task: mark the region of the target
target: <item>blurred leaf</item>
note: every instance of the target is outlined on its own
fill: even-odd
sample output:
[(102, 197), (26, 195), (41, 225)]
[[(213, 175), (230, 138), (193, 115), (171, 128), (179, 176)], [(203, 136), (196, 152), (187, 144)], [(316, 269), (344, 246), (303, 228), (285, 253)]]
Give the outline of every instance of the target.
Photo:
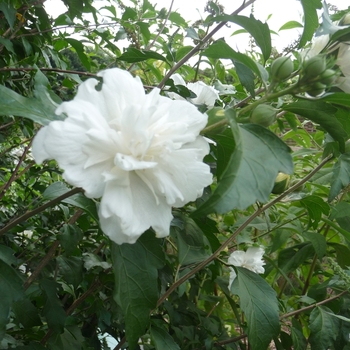
[(200, 39), (197, 33), (194, 28), (190, 27), (186, 28), (186, 33), (188, 34), (185, 36), (195, 40), (200, 40)]
[(23, 282), (16, 271), (2, 260), (0, 260), (0, 340), (3, 338), (11, 307), (13, 302), (21, 299), (24, 295), (23, 286)]
[(341, 105), (344, 106), (350, 107), (350, 102), (349, 95), (348, 93), (340, 92), (336, 92), (338, 93), (334, 93), (326, 94), (323, 98), (322, 96), (321, 101), (323, 101)]
[(170, 17), (169, 15), (169, 20), (177, 25), (181, 27), (186, 28), (187, 26), (186, 20), (177, 12), (171, 12)]
[(291, 335), (293, 343), (293, 349), (296, 350), (306, 350), (307, 348), (307, 341), (303, 333), (302, 327), (301, 326), (299, 322), (293, 318), (292, 317), (292, 322)]
[(91, 66), (90, 59), (85, 53), (85, 47), (81, 41), (75, 39), (69, 38), (65, 38), (66, 41), (73, 47), (77, 54), (81, 62), (88, 71), (90, 71), (91, 70)]
[(58, 256), (56, 260), (57, 260), (59, 270), (62, 275), (63, 279), (69, 284), (72, 284), (74, 288), (77, 288), (82, 280), (83, 276), (83, 262), (81, 257), (76, 257), (74, 256), (68, 257), (61, 255), (59, 256)]
[(237, 15), (222, 15), (224, 16), (219, 16), (212, 19), (215, 21), (227, 21), (235, 23), (242, 27), (249, 32), (252, 37), (254, 38), (256, 43), (260, 48), (264, 58), (265, 63), (270, 56), (271, 52), (271, 39), (270, 30), (267, 23), (263, 23), (259, 20), (258, 20), (252, 15), (248, 17)]
[(164, 265), (164, 255), (161, 246), (161, 240), (155, 237), (152, 232), (147, 232), (142, 235), (135, 244), (128, 244), (118, 245), (112, 242), (111, 249), (115, 279), (115, 283), (114, 298), (123, 311), (125, 318), (125, 329), (130, 349), (134, 349), (138, 343), (138, 339), (144, 334), (148, 326), (149, 322), (150, 311), (155, 308), (159, 296), (158, 285), (158, 269)]
[(38, 310), (29, 299), (25, 298), (18, 301), (13, 304), (13, 310), (16, 316), (16, 320), (22, 324), (24, 328), (31, 328), (36, 326), (40, 326), (42, 323), (38, 313)]
[(16, 12), (17, 12), (14, 6), (11, 5), (9, 1), (3, 0), (1, 0), (0, 3), (0, 11), (2, 11), (11, 29), (12, 29), (16, 19)]
[(84, 4), (83, 1), (79, 0), (63, 0), (64, 4), (68, 7), (69, 11), (69, 14), (72, 20), (76, 17), (80, 17), (83, 11)]
[(122, 55), (117, 58), (119, 60), (124, 61), (130, 63), (132, 63), (144, 61), (149, 59), (153, 59), (160, 60), (166, 62), (167, 62), (166, 58), (158, 53), (154, 51), (139, 50), (135, 48), (128, 48)]
[(280, 27), (278, 31), (287, 30), (297, 28), (302, 28), (303, 26), (303, 25), (296, 21), (289, 21), (287, 22), (283, 25)]
[(336, 260), (339, 265), (344, 269), (348, 266), (350, 266), (350, 249), (346, 246), (342, 244), (332, 242), (328, 242), (328, 245), (335, 249), (336, 255)]
[(318, 306), (310, 313), (309, 327), (311, 331), (309, 339), (310, 344), (312, 349), (324, 349), (333, 348), (337, 335), (339, 331), (339, 320), (331, 315), (333, 312), (328, 308), (324, 306)]
[(231, 292), (238, 295), (240, 299), (240, 305), (242, 310), (247, 318), (248, 330), (247, 330), (249, 342), (252, 350), (256, 350), (267, 349), (272, 339), (278, 335), (280, 330), (278, 301), (276, 293), (266, 281), (256, 273), (242, 267), (236, 267), (237, 271), (237, 276), (231, 287)]
[(67, 349), (82, 350), (83, 348), (84, 338), (81, 334), (80, 329), (74, 329), (74, 327), (68, 327), (64, 329), (64, 331), (60, 334), (55, 334), (50, 338), (48, 342), (50, 350), (58, 350)]
[(258, 125), (253, 124), (237, 125), (234, 119), (234, 110), (226, 110), (226, 115), (228, 115), (235, 141), (236, 147), (224, 172), (217, 186), (209, 200), (199, 207), (194, 215), (199, 216), (214, 212), (223, 213), (227, 212), (233, 209), (244, 209), (257, 201), (262, 202), (266, 202), (271, 192), (276, 177), (279, 171), (286, 173), (292, 173), (293, 169), (293, 163), (289, 153), (290, 151), (289, 147), (285, 144), (274, 134), (267, 129)]
[(318, 18), (317, 9), (323, 8), (322, 7), (321, 0), (300, 0), (303, 8), (304, 14), (304, 29), (298, 46), (299, 48), (303, 48), (307, 42), (311, 40), (315, 32), (319, 25)]
[(324, 236), (317, 232), (304, 232), (303, 235), (305, 237), (310, 241), (314, 248), (317, 255), (319, 259), (322, 259), (323, 257), (326, 253), (327, 248), (327, 244), (326, 240)]
[(180, 347), (176, 344), (174, 340), (170, 335), (168, 331), (163, 328), (152, 325), (150, 333), (151, 337), (152, 340), (156, 350), (180, 350)]
[(337, 161), (333, 167), (333, 173), (330, 191), (328, 200), (331, 201), (339, 194), (342, 189), (349, 185), (350, 181), (350, 154), (346, 153), (345, 154), (341, 154)]
[(300, 200), (300, 203), (307, 209), (309, 217), (310, 223), (314, 228), (316, 228), (320, 220), (321, 220), (322, 214), (328, 215), (330, 209), (329, 206), (322, 198), (315, 195), (311, 195), (313, 196), (307, 196)]
[(335, 116), (337, 109), (329, 104), (321, 101), (302, 100), (287, 105), (283, 105), (283, 109), (286, 111), (292, 112), (308, 119), (319, 124), (332, 136), (334, 140), (338, 141), (340, 150), (343, 151), (344, 149), (345, 142), (348, 138), (348, 136), (344, 129), (342, 125)]

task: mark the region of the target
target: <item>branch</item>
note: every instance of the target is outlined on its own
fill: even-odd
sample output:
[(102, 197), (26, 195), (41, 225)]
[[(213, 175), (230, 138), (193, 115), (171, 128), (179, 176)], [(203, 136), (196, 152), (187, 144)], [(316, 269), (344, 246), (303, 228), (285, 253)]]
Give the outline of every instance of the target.
[(72, 74), (76, 74), (86, 76), (96, 77), (98, 75), (97, 74), (86, 72), (70, 70), (66, 70), (54, 68), (34, 68), (30, 67), (20, 68), (16, 68), (2, 67), (4, 68), (0, 68), (0, 72), (3, 71), (19, 71), (17, 72), (26, 71), (37, 71), (38, 69), (41, 71), (56, 72), (61, 73)]

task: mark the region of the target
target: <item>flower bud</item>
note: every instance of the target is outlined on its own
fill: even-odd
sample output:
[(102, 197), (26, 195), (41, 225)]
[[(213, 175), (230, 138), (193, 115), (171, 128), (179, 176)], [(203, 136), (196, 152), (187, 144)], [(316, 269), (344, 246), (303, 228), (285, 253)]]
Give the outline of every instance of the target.
[(280, 57), (273, 61), (271, 65), (270, 72), (272, 80), (278, 81), (282, 81), (286, 79), (290, 76), (293, 71), (294, 68), (293, 63), (289, 57)]
[(338, 24), (340, 26), (345, 26), (350, 25), (350, 13), (347, 13), (347, 14), (343, 16), (340, 20)]
[(324, 90), (328, 87), (326, 85), (320, 82), (317, 82), (311, 85), (310, 90), (307, 90), (307, 94), (313, 97), (316, 97), (323, 94), (326, 91)]
[(290, 175), (280, 172), (279, 172), (276, 178), (274, 186), (271, 192), (274, 194), (280, 194), (284, 192), (289, 186), (290, 179)]
[(250, 121), (251, 123), (260, 125), (266, 127), (270, 126), (271, 124), (275, 122), (277, 113), (277, 109), (267, 104), (260, 104), (253, 110), (250, 116)]
[(322, 55), (317, 55), (305, 61), (303, 67), (304, 79), (309, 79), (311, 80), (317, 77), (323, 73), (326, 69), (326, 60), (324, 56)]
[(335, 82), (337, 77), (337, 73), (333, 70), (331, 69), (327, 69), (321, 74), (320, 79), (320, 81), (321, 83), (326, 85), (327, 86), (332, 86)]

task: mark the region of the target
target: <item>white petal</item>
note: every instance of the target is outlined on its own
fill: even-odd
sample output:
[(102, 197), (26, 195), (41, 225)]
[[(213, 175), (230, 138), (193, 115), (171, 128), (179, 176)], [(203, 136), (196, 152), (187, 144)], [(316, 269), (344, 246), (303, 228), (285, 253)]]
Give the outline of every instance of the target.
[(199, 81), (195, 83), (190, 83), (186, 86), (197, 95), (197, 97), (190, 100), (195, 104), (200, 105), (204, 104), (209, 107), (213, 107), (217, 99), (219, 99), (219, 95), (215, 89), (207, 85), (201, 81)]

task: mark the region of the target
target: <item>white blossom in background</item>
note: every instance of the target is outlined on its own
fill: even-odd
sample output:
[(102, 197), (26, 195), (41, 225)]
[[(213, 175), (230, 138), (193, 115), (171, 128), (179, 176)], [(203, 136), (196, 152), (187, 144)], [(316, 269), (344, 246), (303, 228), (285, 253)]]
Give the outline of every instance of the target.
[[(171, 78), (174, 82), (175, 85), (181, 85), (186, 87), (191, 91), (196, 94), (196, 98), (188, 98), (187, 100), (194, 104), (197, 105), (205, 105), (209, 108), (212, 108), (214, 106), (215, 102), (219, 97), (218, 92), (212, 87), (205, 84), (204, 82), (200, 81), (193, 83), (186, 83), (180, 75), (176, 73), (171, 76)], [(179, 95), (173, 92), (167, 92), (167, 95), (171, 98), (177, 100), (186, 100), (186, 99)]]
[[(234, 266), (243, 267), (252, 271), (259, 274), (264, 273), (264, 268), (265, 262), (262, 260), (264, 252), (263, 248), (257, 247), (250, 247), (246, 251), (236, 250), (229, 256), (228, 260), (228, 264)], [(234, 269), (230, 266), (229, 290), (233, 282), (237, 275)]]
[(151, 227), (155, 230), (157, 237), (164, 237), (169, 234), (172, 207), (180, 207), (200, 196), (204, 188), (213, 182), (209, 167), (202, 160), (209, 151), (208, 142), (198, 134), (207, 124), (207, 115), (199, 112), (196, 107), (187, 102), (172, 100), (159, 94), (159, 89), (153, 89), (151, 93), (145, 94), (141, 80), (122, 70), (115, 68), (97, 73), (103, 80), (102, 89), (96, 89), (99, 80), (89, 79), (79, 86), (77, 94), (72, 101), (63, 103), (57, 108), (56, 114), (65, 113), (68, 117), (63, 121), (54, 121), (40, 130), (33, 141), (33, 154), (38, 164), (47, 159), (55, 159), (64, 171), (63, 176), (71, 185), (83, 188), (88, 198), (101, 198), (99, 209), (100, 227), (116, 243), (134, 243), (144, 231)]

